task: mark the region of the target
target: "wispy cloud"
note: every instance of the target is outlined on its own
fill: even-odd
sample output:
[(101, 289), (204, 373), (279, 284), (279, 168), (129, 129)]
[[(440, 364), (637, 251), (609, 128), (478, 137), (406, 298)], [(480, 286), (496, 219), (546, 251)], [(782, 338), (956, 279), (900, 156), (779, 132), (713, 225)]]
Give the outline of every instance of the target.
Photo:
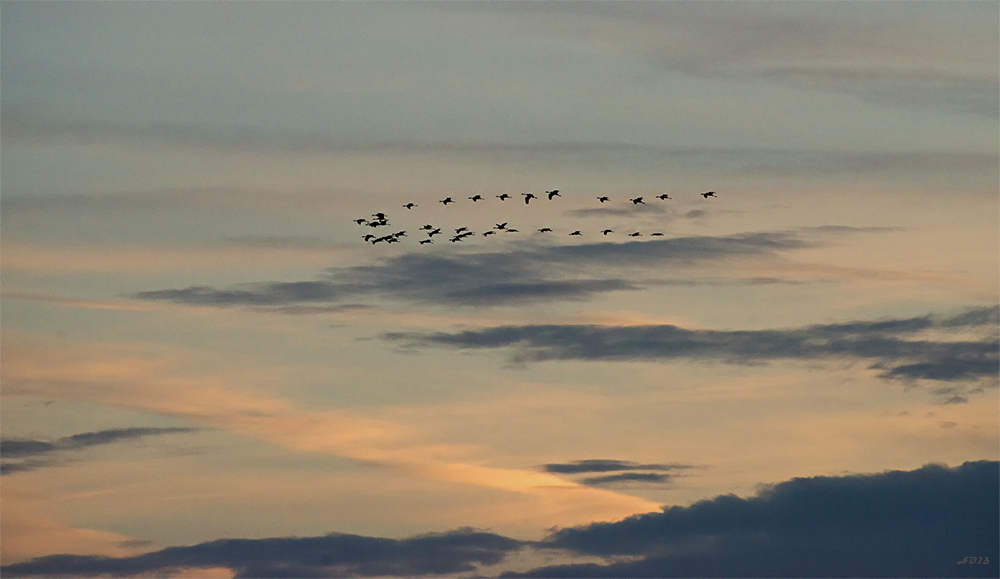
[[(364, 296), (377, 295), (414, 302), (463, 306), (514, 305), (528, 302), (586, 298), (605, 292), (642, 289), (663, 281), (643, 279), (649, 268), (655, 265), (691, 266), (736, 258), (770, 257), (788, 251), (822, 245), (828, 235), (869, 231), (863, 228), (849, 228), (747, 233), (724, 236), (691, 236), (646, 241), (589, 243), (574, 245), (522, 245), (506, 251), (413, 253), (384, 259), (372, 265), (328, 269), (325, 279), (288, 282), (253, 283), (228, 289), (200, 286), (139, 292), (129, 296), (138, 300), (170, 302), (189, 305), (222, 307), (243, 306), (277, 308), (293, 306), (316, 306)], [(730, 280), (734, 283), (760, 283), (759, 278)], [(699, 283), (696, 278), (673, 281)]]
[(13, 438), (0, 439), (0, 455), (4, 459), (0, 464), (0, 474), (8, 474), (33, 470), (43, 467), (59, 464), (58, 459), (50, 456), (62, 452), (83, 450), (90, 447), (140, 439), (144, 437), (197, 431), (197, 428), (175, 427), (166, 428), (132, 427), (82, 433), (60, 438), (53, 441)]
[[(871, 361), (871, 368), (879, 370), (882, 378), (956, 381), (985, 379), (995, 381), (1000, 368), (1000, 343), (996, 337), (1000, 307), (975, 308), (954, 316), (926, 316), (878, 321), (863, 321), (774, 330), (736, 331), (687, 329), (672, 325), (620, 326), (576, 325), (540, 325), (504, 326), (453, 333), (386, 333), (383, 339), (413, 347), (446, 347), (469, 349), (515, 348), (514, 361), (533, 362), (549, 360), (602, 360), (606, 361), (698, 359), (743, 364), (785, 359), (814, 360), (843, 358)], [(947, 340), (909, 337), (927, 330), (971, 329), (987, 333), (978, 339)]]

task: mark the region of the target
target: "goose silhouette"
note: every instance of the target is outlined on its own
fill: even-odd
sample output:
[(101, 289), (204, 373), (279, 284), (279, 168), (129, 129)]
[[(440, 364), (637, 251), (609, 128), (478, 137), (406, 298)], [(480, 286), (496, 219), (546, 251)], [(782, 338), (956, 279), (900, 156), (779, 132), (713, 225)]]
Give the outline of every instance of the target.
[(553, 200), (551, 199), (555, 196), (562, 196), (559, 194), (559, 190), (553, 190), (549, 191), (546, 191), (547, 197), (548, 195), (548, 200)]
[(420, 240), (419, 243), (422, 244), (432, 244), (434, 240), (430, 239), (426, 239), (424, 240)]
[(363, 218), (353, 220), (359, 225), (366, 224), (367, 222), (367, 220)]
[(669, 195), (664, 193), (656, 197), (659, 199), (664, 200), (670, 199)]
[(440, 202), (446, 206), (449, 203), (454, 203), (454, 200), (450, 197), (446, 197), (445, 199), (440, 201)]
[(498, 198), (502, 201), (503, 201), (512, 197), (511, 196), (505, 193), (495, 196)]
[(538, 198), (532, 194), (534, 193), (523, 193), (521, 194), (525, 196), (525, 204), (528, 204), (531, 199), (536, 199)]
[(569, 234), (571, 236), (580, 236), (582, 235), (581, 231), (577, 230)]
[(715, 192), (713, 191), (707, 191), (709, 192), (701, 193), (701, 194), (703, 197), (707, 199), (709, 197), (716, 197)]
[(414, 207), (418, 206), (417, 205), (411, 202), (404, 205), (403, 206), (404, 208), (411, 209)]
[(600, 196), (596, 198), (602, 203), (609, 201), (609, 197), (605, 196)]
[(468, 198), (474, 202), (478, 202), (476, 201), (481, 200), (484, 198), (480, 195), (478, 194)]
[(428, 236), (431, 237), (434, 235), (438, 234), (442, 234), (441, 230), (439, 227), (428, 233)]
[(542, 232), (543, 233), (552, 231), (552, 229), (547, 227), (543, 227), (543, 228), (538, 229), (538, 232)]
[(640, 204), (644, 204), (643, 197), (636, 197), (638, 198), (630, 199), (633, 204), (636, 205)]
[(641, 236), (641, 233), (639, 232), (635, 232), (630, 234), (629, 233), (629, 237), (636, 237)]
[(492, 230), (490, 230), (485, 232), (481, 235), (484, 236), (492, 235), (496, 234), (496, 232)]
[(609, 229), (604, 229), (606, 230), (602, 230), (602, 234), (606, 235), (613, 232), (613, 230)]
[(427, 224), (419, 228), (422, 230), (431, 230), (434, 228), (433, 225)]
[(660, 232), (655, 232), (650, 234), (652, 236), (664, 236), (664, 234)]
[(495, 225), (494, 229), (502, 230), (505, 229), (508, 222), (502, 222), (504, 223), (496, 224)]

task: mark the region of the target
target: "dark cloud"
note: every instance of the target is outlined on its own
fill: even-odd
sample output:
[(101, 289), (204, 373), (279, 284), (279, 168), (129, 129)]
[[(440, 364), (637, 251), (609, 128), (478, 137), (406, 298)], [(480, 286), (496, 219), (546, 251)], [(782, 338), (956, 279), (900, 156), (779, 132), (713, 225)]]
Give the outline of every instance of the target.
[(566, 474), (574, 474), (594, 472), (609, 472), (635, 470), (646, 470), (665, 471), (695, 468), (691, 465), (677, 464), (643, 464), (629, 461), (610, 459), (587, 459), (562, 463), (551, 463), (544, 465), (544, 470), (551, 473)]
[[(522, 573), (504, 574), (509, 577), (996, 577), (1000, 526), (996, 513), (1000, 511), (1000, 462), (979, 460), (953, 468), (931, 464), (913, 471), (890, 471), (883, 474), (798, 478), (772, 486), (747, 499), (727, 494), (686, 507), (673, 507), (611, 523), (599, 523), (556, 531), (541, 545), (582, 555), (618, 558), (619, 563), (549, 566)], [(957, 564), (966, 557), (989, 557), (989, 565)]]
[(96, 556), (54, 555), (2, 567), (3, 575), (28, 576), (106, 576), (121, 577), (142, 574), (166, 574), (185, 568), (225, 567), (234, 571), (237, 577), (323, 577), (436, 575), (474, 571), (477, 565), (497, 564), (508, 554), (524, 547), (524, 542), (494, 534), (465, 528), (445, 533), (424, 535), (399, 540), (346, 534), (331, 534), (323, 537), (248, 539), (226, 539), (184, 547), (173, 547), (133, 557), (116, 558)]
[(81, 450), (90, 447), (137, 439), (148, 436), (193, 432), (198, 428), (172, 427), (167, 428), (133, 427), (131, 428), (111, 429), (77, 434), (51, 441), (11, 438), (0, 440), (0, 456), (3, 460), (0, 464), (0, 474), (9, 474), (37, 469), (46, 466), (51, 466), (59, 462), (49, 455), (59, 452)]
[(807, 229), (794, 232), (758, 232), (716, 237), (698, 236), (659, 239), (646, 241), (589, 243), (574, 245), (543, 245), (525, 244), (505, 252), (451, 253), (425, 252), (385, 258), (372, 265), (331, 268), (324, 279), (302, 281), (253, 283), (227, 289), (202, 286), (139, 292), (129, 297), (150, 301), (165, 301), (189, 305), (222, 307), (241, 306), (276, 308), (299, 306), (318, 307), (343, 300), (374, 295), (424, 303), (470, 306), (523, 304), (527, 302), (587, 298), (599, 293), (640, 289), (657, 282), (636, 281), (617, 276), (608, 276), (606, 272), (620, 272), (631, 277), (641, 275), (654, 265), (691, 265), (736, 257), (767, 256), (819, 244)]
[[(477, 572), (477, 565), (498, 565), (511, 553), (531, 548), (572, 557), (605, 558), (606, 562), (541, 567), (524, 573), (505, 573), (506, 577), (996, 577), (1000, 534), (1000, 462), (978, 461), (952, 468), (933, 464), (911, 471), (888, 471), (878, 474), (797, 478), (764, 488), (748, 499), (726, 494), (685, 507), (676, 506), (616, 521), (555, 530), (542, 541), (528, 542), (465, 528), (443, 533), (394, 540), (345, 534), (301, 538), (225, 539), (189, 546), (175, 547), (131, 557), (52, 555), (1, 567), (4, 576), (105, 576), (166, 575), (186, 569), (225, 567), (240, 577), (414, 576)], [(959, 564), (968, 557), (989, 557), (989, 564)]]
[[(920, 379), (943, 381), (990, 379), (995, 381), (1000, 370), (1000, 344), (995, 333), (998, 309), (995, 305), (948, 317), (930, 315), (911, 318), (809, 326), (793, 329), (742, 331), (694, 330), (670, 325), (622, 326), (572, 325), (543, 325), (505, 326), (455, 333), (386, 333), (382, 339), (414, 346), (440, 346), (464, 349), (514, 347), (514, 361), (577, 360), (661, 360), (684, 359), (716, 360), (740, 364), (785, 359), (858, 359), (871, 361), (871, 368), (881, 370), (880, 376), (889, 379)], [(911, 338), (913, 334), (932, 329), (942, 330), (985, 327), (989, 334), (977, 340), (951, 341)]]

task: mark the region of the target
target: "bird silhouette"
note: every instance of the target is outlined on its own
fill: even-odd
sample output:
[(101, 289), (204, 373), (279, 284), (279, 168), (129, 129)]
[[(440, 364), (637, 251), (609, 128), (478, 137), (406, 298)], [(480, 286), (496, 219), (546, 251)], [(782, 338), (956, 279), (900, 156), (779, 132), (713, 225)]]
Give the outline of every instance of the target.
[(399, 237), (407, 236), (405, 230), (403, 230), (392, 234), (390, 234), (398, 238)]
[(543, 233), (552, 231), (552, 229), (547, 227), (542, 228), (538, 229), (538, 231)]
[(367, 220), (363, 218), (353, 220), (359, 225), (366, 224), (367, 222)]
[(713, 191), (707, 191), (709, 192), (701, 193), (701, 194), (703, 197), (707, 199), (709, 197), (716, 197), (715, 192)]
[(580, 236), (582, 235), (581, 231), (577, 230), (569, 234), (571, 236)]
[(636, 197), (638, 198), (630, 199), (633, 204), (636, 205), (640, 204), (644, 204), (643, 197)]
[(498, 198), (502, 201), (503, 201), (512, 197), (506, 193), (504, 193), (500, 195), (495, 196)]
[(602, 230), (602, 234), (606, 235), (613, 232), (613, 230), (609, 229), (604, 229), (606, 230)]
[(476, 201), (481, 200), (484, 198), (480, 195), (478, 194), (468, 198), (474, 202), (478, 202)]
[(656, 197), (662, 200), (665, 200), (670, 199), (669, 195), (664, 193)]
[(534, 193), (523, 193), (521, 194), (525, 196), (525, 204), (528, 204), (530, 200), (537, 197), (532, 194)]
[(446, 197), (445, 199), (440, 201), (440, 202), (446, 206), (449, 203), (454, 203), (454, 200), (450, 197)]
[(442, 234), (441, 230), (439, 227), (428, 233), (428, 236), (431, 237), (434, 235), (438, 234)]
[(462, 240), (463, 239), (460, 235), (458, 236), (452, 237), (449, 241), (453, 242), (451, 243), (457, 242)]
[(466, 227), (460, 227), (455, 230), (456, 234), (459, 234), (463, 232), (464, 231), (468, 231), (468, 228)]
[(600, 196), (596, 198), (602, 203), (609, 201), (609, 197), (605, 196)]
[(411, 209), (417, 205), (411, 202), (404, 205), (403, 206), (404, 208)]
[(496, 234), (496, 232), (492, 230), (490, 230), (485, 232), (481, 235), (486, 236)]
[(363, 239), (366, 241), (369, 241), (377, 236), (371, 234), (366, 234)]
[(380, 213), (374, 213), (373, 215), (377, 220), (381, 221), (386, 219), (386, 215), (384, 213), (378, 212)]
[(664, 236), (664, 234), (660, 232), (655, 232), (650, 234), (652, 236)]
[(506, 229), (505, 231), (509, 233), (512, 232), (518, 232), (518, 230), (516, 229)]
[(508, 222), (503, 222), (505, 223), (495, 224), (494, 230), (495, 229), (501, 230), (505, 229)]
[(641, 236), (641, 233), (637, 232), (635, 232), (630, 234), (629, 233), (629, 237), (636, 237)]
[(419, 243), (422, 244), (432, 244), (434, 240), (430, 239), (426, 239), (424, 240), (420, 240)]
[(559, 190), (553, 190), (549, 191), (546, 191), (547, 197), (548, 195), (548, 200), (553, 200), (551, 199), (555, 196), (562, 196), (559, 194)]
[(434, 228), (433, 225), (429, 224), (426, 224), (419, 229), (424, 230), (431, 230)]

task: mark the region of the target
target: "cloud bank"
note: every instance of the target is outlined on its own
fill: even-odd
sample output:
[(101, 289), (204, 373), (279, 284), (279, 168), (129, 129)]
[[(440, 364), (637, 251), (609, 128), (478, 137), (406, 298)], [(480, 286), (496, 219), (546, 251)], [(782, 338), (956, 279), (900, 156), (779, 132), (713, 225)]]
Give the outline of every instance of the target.
[[(321, 537), (218, 540), (191, 546), (175, 547), (131, 557), (52, 555), (0, 568), (6, 576), (132, 576), (140, 574), (171, 574), (194, 568), (229, 568), (239, 577), (306, 577), (424, 575), (477, 572), (478, 566), (502, 564), (508, 555), (528, 548), (571, 556), (604, 558), (606, 562), (539, 567), (525, 572), (500, 575), (511, 577), (996, 577), (1000, 525), (995, 514), (1000, 510), (1000, 461), (977, 461), (952, 468), (931, 464), (912, 471), (889, 471), (878, 474), (797, 478), (764, 488), (749, 499), (726, 494), (685, 507), (676, 506), (610, 523), (598, 523), (557, 530), (541, 541), (525, 541), (467, 528), (399, 540), (334, 533)], [(989, 564), (959, 563), (967, 557), (989, 557)]]

